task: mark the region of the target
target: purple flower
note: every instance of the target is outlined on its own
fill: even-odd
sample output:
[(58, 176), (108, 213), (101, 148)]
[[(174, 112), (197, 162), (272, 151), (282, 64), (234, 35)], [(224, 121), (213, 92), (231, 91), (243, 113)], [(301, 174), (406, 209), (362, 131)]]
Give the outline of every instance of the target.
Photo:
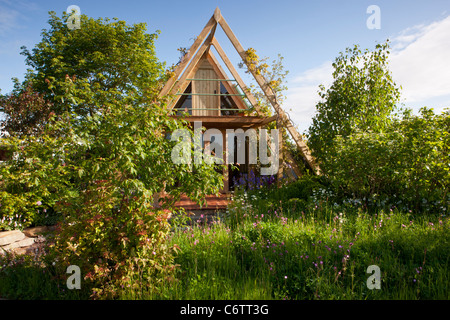
[(37, 201), (36, 204), (37, 205), (39, 206), (43, 204), (42, 203), (41, 201)]

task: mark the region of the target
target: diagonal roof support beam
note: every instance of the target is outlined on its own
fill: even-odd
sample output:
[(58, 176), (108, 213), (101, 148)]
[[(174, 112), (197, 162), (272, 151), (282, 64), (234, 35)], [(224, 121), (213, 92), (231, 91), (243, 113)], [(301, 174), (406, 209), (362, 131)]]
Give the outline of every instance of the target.
[[(227, 56), (218, 42), (214, 37), (212, 43), (221, 58), (227, 67), (230, 72), (238, 83), (246, 95), (250, 102), (255, 108), (258, 115), (265, 116), (259, 108), (256, 98), (253, 95), (248, 87), (247, 87), (237, 71)], [(297, 175), (301, 177), (301, 174), (297, 164), (293, 160), (293, 158), (289, 151), (285, 150), (287, 155), (287, 159), (289, 160)], [(274, 116), (265, 120), (263, 124), (264, 125), (277, 120), (278, 114)]]
[[(212, 62), (212, 67), (217, 68), (216, 72), (219, 76), (224, 78), (222, 79), (226, 79), (226, 73), (223, 69), (211, 50), (208, 50), (208, 57)], [(240, 109), (246, 110), (247, 106), (237, 97), (239, 96), (231, 96), (230, 98), (233, 100), (236, 105)], [(231, 85), (226, 81), (223, 82), (224, 87), (228, 90), (229, 93), (234, 94), (239, 94), (239, 93), (236, 88), (232, 85)]]
[(259, 116), (264, 116), (264, 115), (259, 108), (258, 105), (256, 98), (253, 95), (248, 87), (247, 87), (237, 71), (222, 48), (218, 42), (215, 38), (213, 38), (212, 43), (212, 44), (218, 53), (220, 57), (225, 64), (232, 75), (242, 89), (244, 93), (250, 102), (254, 107), (256, 111)]
[[(186, 69), (177, 83), (172, 87), (168, 93), (175, 94), (182, 88), (187, 87), (188, 83), (186, 79), (190, 78), (195, 71), (199, 61), (206, 53), (210, 45), (214, 35), (217, 24), (212, 28), (210, 33), (197, 52)], [(177, 96), (174, 101), (168, 104), (172, 109), (181, 97), (182, 96)]]
[(251, 73), (272, 105), (279, 116), (281, 121), (291, 135), (309, 165), (315, 174), (320, 174), (320, 169), (312, 155), (308, 147), (288, 116), (277, 102), (275, 94), (262, 75), (256, 73), (250, 65), (248, 64), (246, 52), (223, 17), (221, 16), (218, 22), (244, 62)]
[(217, 13), (215, 13), (208, 22), (197, 38), (195, 40), (193, 44), (188, 51), (188, 53), (184, 56), (182, 60), (176, 68), (173, 75), (167, 82), (159, 94), (159, 98), (165, 96), (170, 90), (186, 66), (189, 62), (191, 56), (195, 53), (202, 43), (205, 38), (212, 30), (216, 28), (218, 22), (215, 17)]

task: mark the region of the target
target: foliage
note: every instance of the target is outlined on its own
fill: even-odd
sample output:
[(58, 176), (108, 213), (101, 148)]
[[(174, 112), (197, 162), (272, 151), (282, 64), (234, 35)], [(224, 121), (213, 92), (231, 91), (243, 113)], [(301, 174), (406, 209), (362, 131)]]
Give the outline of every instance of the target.
[[(199, 299), (256, 300), (284, 299), (351, 300), (411, 300), (448, 299), (450, 222), (448, 215), (432, 215), (424, 216), (419, 213), (394, 210), (366, 213), (363, 203), (355, 204), (345, 208), (326, 203), (322, 206), (315, 206), (317, 198), (310, 196), (304, 210), (289, 206), (287, 202), (277, 203), (263, 202), (275, 190), (257, 195), (265, 190), (239, 194), (235, 199), (234, 208), (243, 211), (235, 225), (231, 227), (231, 219), (218, 220), (208, 224), (205, 216), (201, 217), (196, 224), (175, 229), (170, 234), (168, 246), (176, 245), (180, 248), (173, 263), (180, 265), (174, 275), (177, 279), (166, 282), (160, 282), (157, 289), (145, 291), (145, 282), (125, 281), (118, 288), (117, 296), (126, 299), (168, 299), (195, 300)], [(60, 298), (73, 299), (73, 295), (63, 295), (54, 278), (45, 278), (47, 282), (41, 283), (42, 272), (53, 270), (50, 263), (43, 271), (23, 274), (24, 285), (14, 285), (10, 279), (14, 279), (13, 267), (22, 275), (20, 266), (10, 265), (4, 260), (0, 263), (0, 295), (4, 297), (44, 297), (37, 294), (44, 290), (50, 293), (46, 296)], [(381, 290), (370, 290), (366, 284), (370, 275), (366, 271), (369, 265), (377, 265), (381, 271)], [(91, 231), (101, 224), (103, 217), (92, 222)]]
[[(345, 211), (330, 209), (326, 205), (321, 208), (310, 206), (311, 197), (304, 212), (297, 209), (287, 212), (287, 203), (261, 206), (267, 194), (258, 197), (256, 191), (235, 198), (234, 208), (239, 205), (243, 211), (236, 226), (230, 227), (230, 219), (222, 220), (209, 225), (202, 223), (176, 231), (171, 241), (179, 245), (181, 250), (175, 261), (182, 266), (178, 276), (181, 281), (166, 289), (165, 299), (241, 299), (246, 296), (255, 299), (296, 299), (344, 300), (389, 299), (399, 300), (410, 299), (448, 299), (448, 266), (449, 218), (443, 215), (423, 216), (395, 210), (386, 213), (381, 210), (373, 214), (365, 213), (362, 205), (355, 205)], [(381, 290), (369, 290), (365, 284), (369, 276), (366, 272), (369, 265), (378, 265), (381, 270)]]
[(89, 294), (84, 290), (68, 290), (65, 281), (58, 281), (56, 271), (52, 264), (47, 265), (41, 258), (33, 257), (29, 255), (20, 255), (8, 254), (4, 256), (0, 256), (0, 298), (11, 300), (66, 300), (89, 299)]
[[(441, 211), (449, 205), (450, 165), (448, 157), (449, 152), (448, 148), (450, 141), (450, 115), (448, 111), (439, 115), (434, 114), (431, 109), (422, 108), (419, 115), (412, 115), (410, 111), (406, 111), (401, 118), (395, 119), (387, 128), (386, 132), (379, 133), (373, 132), (357, 132), (347, 138), (339, 137), (336, 141), (337, 148), (335, 156), (330, 157), (329, 174), (337, 179), (353, 193), (356, 198), (367, 200), (374, 197), (381, 201), (395, 194), (406, 210), (413, 208), (417, 211), (427, 208)], [(437, 206), (429, 207), (428, 203), (436, 202)]]
[[(138, 274), (150, 286), (155, 284), (151, 281), (167, 277), (166, 270), (171, 270), (171, 248), (165, 246), (165, 235), (168, 231), (167, 214), (153, 208), (158, 194), (164, 191), (166, 196), (160, 199), (161, 209), (170, 208), (183, 192), (198, 202), (207, 194), (217, 193), (221, 184), (222, 176), (215, 171), (213, 164), (202, 163), (192, 171), (189, 165), (175, 165), (170, 159), (175, 142), (166, 138), (166, 133), (184, 127), (184, 123), (169, 116), (169, 110), (158, 104), (142, 108), (115, 102), (114, 108), (105, 107), (100, 115), (88, 116), (81, 120), (75, 115), (68, 114), (51, 122), (42, 136), (21, 139), (13, 137), (4, 139), (9, 148), (14, 150), (16, 157), (1, 166), (3, 205), (0, 209), (3, 216), (19, 213), (31, 219), (37, 205), (43, 208), (52, 207), (63, 215), (60, 232), (56, 235), (54, 251), (64, 268), (71, 264), (78, 264), (86, 276), (97, 289), (97, 295), (113, 296), (117, 282)], [(79, 89), (76, 83), (66, 80), (66, 87), (69, 93), (74, 97), (90, 93), (88, 85)], [(143, 266), (155, 265), (154, 273)], [(142, 275), (139, 271), (146, 270)]]
[(317, 112), (309, 129), (308, 143), (319, 160), (321, 169), (328, 178), (334, 181), (340, 193), (353, 194), (353, 200), (363, 201), (366, 207), (376, 208), (392, 206), (400, 206), (405, 210), (413, 209), (424, 212), (431, 210), (448, 210), (448, 188), (449, 174), (448, 145), (449, 119), (448, 112), (436, 116), (431, 110), (423, 108), (418, 116), (413, 116), (409, 109), (399, 110), (396, 105), (399, 100), (399, 91), (392, 79), (388, 68), (389, 42), (377, 46), (374, 52), (361, 52), (358, 46), (341, 53), (334, 63), (334, 82), (327, 91), (322, 85), (320, 95), (323, 100), (316, 105)]
[(129, 283), (142, 290), (152, 290), (172, 275), (175, 267), (173, 263), (173, 254), (177, 246), (169, 246), (165, 241), (170, 228), (168, 221), (171, 212), (153, 208), (153, 198), (145, 195), (135, 196), (129, 196), (118, 194), (116, 187), (108, 181), (97, 181), (95, 185), (84, 191), (78, 202), (88, 203), (82, 207), (65, 209), (71, 211), (63, 222), (66, 226), (59, 225), (59, 230), (53, 248), (56, 254), (61, 272), (70, 265), (76, 265), (80, 267), (86, 281), (84, 285), (93, 288), (93, 298), (115, 298), (119, 289), (125, 284)]
[(20, 136), (25, 135), (37, 135), (41, 133), (50, 115), (53, 105), (52, 103), (45, 100), (42, 94), (33, 91), (32, 85), (28, 84), (23, 90), (20, 84), (16, 80), (13, 92), (8, 95), (0, 97), (0, 111), (8, 116), (0, 125), (0, 129), (3, 135), (7, 132), (10, 135), (16, 135)]
[(128, 27), (121, 21), (110, 22), (82, 17), (82, 29), (68, 31), (63, 22), (52, 13), (50, 21), (51, 31), (43, 31), (43, 41), (30, 53), (26, 52), (28, 62), (37, 72), (26, 75), (29, 83), (47, 99), (52, 101), (54, 108), (40, 135), (14, 135), (3, 138), (1, 143), (14, 156), (0, 165), (0, 187), (2, 228), (11, 228), (11, 216), (24, 227), (40, 222), (43, 214), (52, 210), (62, 219), (54, 239), (51, 256), (58, 261), (59, 274), (63, 274), (68, 265), (74, 264), (80, 267), (88, 287), (94, 289), (93, 298), (116, 298), (117, 290), (125, 282), (138, 283), (150, 291), (161, 281), (168, 281), (175, 267), (173, 260), (174, 246), (167, 245), (168, 221), (174, 204), (183, 193), (198, 202), (204, 201), (205, 194), (217, 194), (222, 183), (222, 175), (216, 172), (214, 163), (205, 158), (199, 165), (176, 164), (171, 161), (172, 151), (177, 142), (167, 139), (167, 134), (178, 129), (187, 129), (186, 122), (172, 118), (163, 100), (153, 100), (159, 85), (158, 80), (164, 77), (162, 66), (154, 55), (153, 41), (156, 36), (145, 34), (143, 24)]
[(328, 90), (321, 84), (319, 94), (322, 100), (316, 106), (316, 113), (308, 130), (308, 143), (314, 155), (320, 162), (321, 169), (324, 173), (328, 173), (328, 165), (332, 165), (331, 157), (335, 157), (336, 147), (336, 140), (339, 135), (345, 138), (358, 130), (376, 132), (383, 132), (399, 100), (400, 92), (393, 80), (388, 69), (389, 42), (376, 45), (375, 51), (371, 52), (366, 49), (363, 53), (358, 46), (348, 48), (338, 56), (333, 64), (333, 83)]
[[(246, 62), (239, 63), (239, 68), (244, 68), (244, 64), (247, 68), (246, 73), (254, 73), (263, 77), (268, 85), (275, 94), (274, 98), (281, 104), (285, 97), (284, 98), (283, 92), (288, 89), (285, 83), (285, 79), (289, 72), (284, 70), (283, 61), (284, 58), (279, 54), (276, 60), (273, 60), (271, 66), (267, 63), (268, 57), (260, 59), (255, 50), (256, 49), (250, 48), (245, 52), (246, 58)], [(252, 83), (249, 89), (257, 101), (257, 106), (264, 114), (268, 116), (272, 115), (272, 110), (271, 103), (266, 96), (256, 85)]]
[[(23, 83), (19, 84), (17, 80), (14, 92), (6, 96), (6, 106), (2, 111), (6, 113), (8, 126), (6, 128), (12, 132), (19, 129), (19, 133), (35, 131), (34, 127), (51, 112), (60, 115), (67, 112), (75, 113), (81, 117), (94, 115), (104, 105), (110, 102), (110, 97), (115, 96), (116, 101), (136, 105), (142, 105), (154, 101), (166, 76), (163, 71), (164, 65), (158, 61), (155, 54), (154, 43), (159, 33), (150, 34), (146, 33), (146, 25), (143, 23), (128, 25), (123, 21), (116, 19), (95, 19), (81, 15), (81, 29), (71, 30), (65, 25), (69, 14), (63, 13), (61, 18), (50, 12), (49, 29), (42, 30), (42, 40), (30, 51), (24, 46), (21, 54), (25, 56), (28, 69)], [(90, 86), (90, 94), (79, 98), (76, 102), (65, 90), (64, 82), (68, 78), (85, 80), (84, 84)], [(29, 111), (25, 111), (28, 107), (32, 107)], [(34, 93), (31, 95), (30, 87)]]

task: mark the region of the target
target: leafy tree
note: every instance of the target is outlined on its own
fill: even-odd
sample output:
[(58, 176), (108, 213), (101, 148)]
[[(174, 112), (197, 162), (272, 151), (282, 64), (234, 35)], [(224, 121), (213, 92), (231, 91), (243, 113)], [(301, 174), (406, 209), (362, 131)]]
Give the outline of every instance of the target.
[[(217, 194), (222, 184), (223, 175), (215, 171), (216, 164), (205, 158), (199, 165), (177, 164), (172, 161), (172, 152), (176, 143), (167, 138), (167, 134), (178, 129), (187, 129), (187, 122), (171, 117), (163, 99), (148, 100), (159, 88), (159, 79), (164, 77), (164, 71), (154, 55), (152, 37), (143, 36), (142, 28), (127, 28), (123, 22), (115, 22), (109, 27), (102, 27), (101, 20), (82, 19), (81, 29), (70, 31), (90, 30), (85, 36), (113, 45), (111, 55), (120, 61), (110, 60), (100, 52), (92, 52), (92, 61), (98, 61), (99, 67), (110, 79), (94, 74), (82, 73), (83, 68), (89, 69), (85, 62), (64, 59), (71, 53), (83, 55), (79, 47), (91, 42), (68, 32), (67, 37), (80, 41), (66, 46), (60, 43), (72, 43), (62, 36), (66, 32), (61, 21), (52, 15), (50, 23), (55, 32), (51, 33), (43, 32), (44, 38), (35, 53), (36, 65), (45, 66), (36, 73), (28, 73), (29, 82), (42, 91), (45, 101), (51, 101), (53, 109), (38, 135), (12, 135), (3, 138), (1, 142), (14, 156), (0, 164), (0, 229), (11, 228), (5, 221), (17, 220), (22, 228), (34, 224), (39, 217), (51, 211), (61, 217), (55, 236), (51, 259), (58, 259), (57, 269), (64, 273), (68, 265), (78, 265), (94, 297), (116, 297), (121, 285), (128, 284), (138, 292), (157, 289), (157, 283), (173, 280), (173, 255), (176, 248), (168, 245), (167, 239), (170, 228), (168, 221), (174, 209), (173, 205), (183, 193), (199, 203), (208, 194)], [(130, 41), (107, 38), (114, 32), (125, 37), (128, 33), (142, 40), (143, 49), (124, 49)], [(64, 75), (68, 66), (73, 66), (77, 76)], [(122, 62), (144, 70), (126, 70)], [(120, 78), (119, 72), (123, 66), (125, 78)], [(49, 79), (48, 92), (44, 87), (45, 79)], [(66, 48), (67, 56), (58, 57)], [(134, 50), (143, 50), (140, 55)], [(125, 56), (119, 59), (119, 52)], [(54, 50), (54, 45), (62, 50)], [(96, 64), (88, 64), (94, 69)], [(46, 54), (40, 55), (42, 49)]]
[[(341, 190), (351, 193), (357, 198), (365, 200), (366, 205), (383, 203), (410, 209), (423, 210), (440, 209), (448, 207), (449, 163), (448, 158), (449, 112), (436, 116), (431, 109), (422, 108), (419, 115), (413, 116), (411, 110), (400, 110), (397, 106), (400, 94), (399, 89), (393, 81), (388, 68), (389, 42), (377, 46), (374, 52), (361, 51), (358, 46), (341, 53), (334, 63), (334, 82), (327, 91), (323, 85), (320, 92), (322, 100), (316, 107), (317, 112), (309, 129), (308, 141), (313, 153), (320, 161), (323, 172), (340, 186)], [(432, 201), (435, 205), (429, 206)]]
[(450, 209), (450, 195), (449, 191), (450, 185), (450, 162), (449, 158), (450, 150), (450, 110), (448, 109), (440, 114), (435, 114), (432, 109), (426, 108), (421, 108), (419, 115), (413, 115), (410, 109), (405, 112), (402, 118), (392, 125), (392, 132), (396, 129), (399, 135), (393, 138), (391, 143), (396, 144), (398, 152), (400, 153), (400, 161), (396, 162), (399, 167), (397, 171), (401, 178), (402, 194), (406, 201), (411, 204), (416, 210), (424, 208), (432, 209), (431, 202), (435, 202), (435, 207), (440, 207), (441, 213), (443, 208)]
[(358, 46), (348, 48), (338, 56), (333, 64), (333, 83), (328, 90), (321, 84), (319, 94), (322, 100), (316, 106), (316, 113), (308, 130), (308, 143), (314, 155), (321, 163), (321, 169), (326, 173), (330, 158), (336, 151), (336, 140), (338, 136), (346, 137), (358, 130), (365, 132), (382, 132), (388, 123), (390, 116), (395, 109), (400, 97), (400, 91), (392, 79), (388, 68), (389, 42), (378, 44), (373, 52), (366, 50), (362, 52)]
[[(222, 183), (222, 175), (214, 170), (214, 163), (209, 164), (206, 160), (193, 169), (188, 165), (172, 163), (171, 156), (176, 142), (166, 138), (166, 133), (185, 127), (185, 123), (170, 117), (170, 112), (163, 104), (155, 103), (144, 108), (118, 102), (114, 106), (101, 109), (101, 115), (86, 116), (81, 121), (77, 115), (67, 113), (58, 117), (54, 116), (40, 136), (6, 137), (2, 142), (16, 154), (12, 159), (0, 165), (0, 196), (1, 200), (0, 217), (20, 216), (24, 227), (32, 223), (34, 216), (49, 210), (57, 211), (63, 217), (55, 238), (54, 253), (58, 259), (62, 272), (70, 264), (80, 265), (89, 287), (95, 288), (95, 297), (113, 296), (119, 284), (137, 281), (149, 290), (155, 285), (155, 281), (163, 281), (171, 275), (173, 249), (166, 245), (167, 234), (170, 230), (168, 220), (173, 209), (173, 204), (183, 192), (193, 199), (199, 201), (207, 194), (217, 194)], [(66, 80), (67, 95), (73, 96), (75, 101), (84, 94), (89, 94), (89, 86), (80, 90), (76, 83)], [(160, 206), (155, 206), (155, 196), (163, 192), (165, 196), (159, 199)]]
[(336, 152), (329, 160), (329, 175), (336, 179), (358, 198), (366, 200), (366, 205), (377, 205), (381, 202), (387, 205), (393, 205), (406, 209), (413, 209), (423, 211), (445, 212), (450, 202), (449, 190), (450, 182), (450, 165), (448, 156), (450, 141), (450, 113), (435, 114), (431, 109), (422, 108), (419, 115), (413, 115), (411, 110), (405, 110), (401, 117), (393, 119), (384, 132), (368, 132), (358, 131), (345, 138), (339, 136), (336, 140)]
[(51, 112), (53, 105), (51, 102), (45, 100), (42, 94), (35, 92), (30, 83), (23, 90), (20, 84), (16, 81), (14, 91), (9, 95), (0, 97), (0, 112), (6, 113), (7, 117), (0, 125), (0, 129), (3, 133), (7, 133), (10, 135), (16, 135), (20, 136), (25, 135), (36, 135), (40, 133), (45, 125)]
[[(282, 57), (279, 53), (277, 59), (272, 61), (271, 67), (267, 62), (269, 58), (267, 57), (260, 59), (255, 50), (256, 49), (250, 48), (245, 52), (246, 56), (246, 65), (243, 61), (239, 63), (239, 68), (246, 69), (246, 73), (254, 72), (263, 77), (268, 85), (274, 93), (278, 103), (281, 104), (285, 98), (284, 93), (287, 89), (285, 82), (285, 79), (289, 72), (290, 71), (285, 70), (283, 64), (284, 57)], [(252, 83), (249, 89), (255, 98), (259, 108), (262, 112), (268, 116), (272, 115), (272, 108), (271, 103), (266, 96), (256, 84)], [(252, 108), (251, 111), (255, 111)]]
[[(80, 116), (93, 115), (103, 105), (109, 103), (113, 99), (136, 105), (150, 103), (155, 99), (160, 88), (161, 80), (165, 80), (164, 65), (156, 59), (154, 44), (159, 32), (148, 34), (144, 23), (129, 25), (117, 19), (95, 19), (81, 15), (81, 29), (70, 30), (66, 24), (68, 16), (65, 12), (60, 19), (54, 12), (50, 12), (49, 28), (42, 31), (42, 39), (31, 51), (24, 47), (21, 53), (26, 57), (26, 63), (30, 68), (26, 73), (24, 83), (15, 85), (15, 90), (3, 102), (5, 106), (2, 111), (6, 113), (8, 130), (12, 130), (20, 126), (24, 132), (34, 132), (33, 126), (41, 121), (39, 114), (25, 113), (20, 110), (28, 106), (25, 101), (30, 89), (40, 94), (45, 106), (51, 106), (50, 110), (58, 115), (66, 111), (74, 112)], [(71, 96), (67, 96), (63, 84), (66, 78), (86, 80), (85, 84), (90, 86), (90, 95), (74, 101)], [(25, 119), (16, 117), (19, 112)], [(33, 104), (33, 108), (42, 104)]]

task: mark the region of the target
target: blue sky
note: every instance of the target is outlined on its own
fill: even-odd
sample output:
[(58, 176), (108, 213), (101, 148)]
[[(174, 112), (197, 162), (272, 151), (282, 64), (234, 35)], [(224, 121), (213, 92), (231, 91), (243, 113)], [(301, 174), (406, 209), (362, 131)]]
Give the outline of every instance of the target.
[[(450, 105), (450, 33), (450, 0), (415, 1), (345, 0), (293, 1), (289, 0), (267, 1), (206, 0), (178, 1), (130, 1), (38, 0), (0, 0), (0, 87), (2, 94), (12, 90), (12, 77), (18, 77), (21, 81), (26, 70), (24, 58), (20, 53), (20, 47), (24, 45), (31, 50), (40, 40), (41, 29), (47, 28), (48, 11), (55, 11), (59, 16), (70, 4), (79, 6), (82, 13), (92, 17), (116, 17), (129, 23), (147, 22), (148, 32), (161, 31), (156, 47), (158, 57), (169, 65), (177, 62), (179, 57), (177, 48), (190, 46), (211, 16), (217, 6), (245, 48), (253, 47), (261, 57), (275, 58), (280, 53), (284, 58), (284, 68), (289, 71), (285, 107), (301, 131), (307, 128), (314, 113), (314, 106), (318, 99), (318, 84), (330, 84), (332, 70), (331, 63), (340, 52), (355, 44), (371, 49), (377, 44), (391, 38), (394, 50), (391, 59), (391, 71), (396, 82), (403, 87), (404, 104), (417, 110), (421, 106), (434, 107), (437, 112)], [(381, 29), (369, 29), (365, 23), (370, 16), (366, 11), (370, 5), (377, 5), (381, 11)], [(239, 58), (220, 29), (216, 36), (232, 61), (237, 65)]]

